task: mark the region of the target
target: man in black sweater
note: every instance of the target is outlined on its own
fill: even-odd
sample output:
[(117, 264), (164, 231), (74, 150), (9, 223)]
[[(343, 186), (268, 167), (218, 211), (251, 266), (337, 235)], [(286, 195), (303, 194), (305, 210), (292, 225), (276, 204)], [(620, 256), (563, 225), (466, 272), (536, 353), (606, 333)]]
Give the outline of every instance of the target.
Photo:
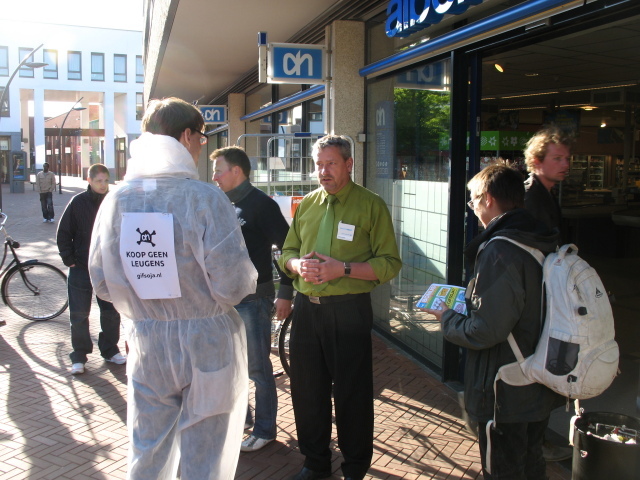
[(256, 451), (275, 439), (276, 435), (277, 395), (270, 356), (271, 346), (271, 315), (275, 294), (272, 269), (274, 265), (280, 274), (280, 286), (275, 304), (277, 317), (282, 320), (290, 314), (293, 292), (292, 279), (282, 273), (272, 257), (272, 245), (281, 249), (289, 229), (277, 203), (262, 191), (252, 186), (249, 179), (251, 169), (250, 160), (241, 147), (229, 147), (216, 150), (209, 156), (214, 163), (213, 180), (226, 194), (235, 207), (249, 255), (258, 273), (256, 293), (247, 296), (235, 307), (246, 325), (249, 377), (255, 384), (255, 423), (248, 407), (245, 428), (250, 428), (253, 422), (253, 432), (242, 442), (241, 451)]
[(543, 222), (550, 228), (556, 228), (560, 231), (561, 223), (561, 212), (557, 197), (557, 187), (568, 175), (570, 168), (571, 147), (574, 140), (569, 134), (557, 127), (548, 127), (539, 131), (528, 141), (525, 151), (525, 162), (530, 175), (525, 181), (525, 208), (531, 212), (537, 219)]
[[(75, 375), (84, 373), (84, 365), (87, 361), (87, 355), (94, 351), (89, 329), (89, 317), (93, 292), (88, 269), (88, 260), (90, 243), (93, 226), (98, 210), (109, 188), (109, 170), (103, 164), (94, 164), (89, 169), (87, 190), (73, 197), (66, 207), (58, 225), (57, 236), (57, 243), (60, 255), (64, 264), (69, 267), (68, 286), (72, 351), (69, 355), (72, 362), (71, 374)], [(120, 316), (111, 303), (96, 297), (100, 312), (101, 331), (98, 340), (98, 345), (101, 355), (106, 361), (118, 364), (126, 364), (126, 357), (121, 354), (118, 347), (120, 332)]]
[[(531, 173), (525, 181), (525, 208), (532, 213), (535, 218), (543, 222), (547, 227), (558, 231), (558, 245), (565, 243), (563, 238), (561, 224), (561, 210), (557, 196), (557, 187), (568, 175), (570, 168), (571, 149), (573, 142), (573, 137), (559, 127), (549, 126), (539, 131), (528, 141), (524, 151), (527, 170)], [(542, 448), (545, 461), (561, 461), (572, 457), (573, 451), (571, 447), (554, 444), (545, 437)]]

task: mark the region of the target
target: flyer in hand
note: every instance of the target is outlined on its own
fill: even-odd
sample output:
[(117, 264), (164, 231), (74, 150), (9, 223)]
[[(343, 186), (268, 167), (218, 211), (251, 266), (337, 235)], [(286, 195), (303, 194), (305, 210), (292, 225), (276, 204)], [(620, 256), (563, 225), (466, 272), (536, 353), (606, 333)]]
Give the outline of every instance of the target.
[(442, 308), (441, 306), (443, 302), (450, 308), (459, 313), (467, 314), (465, 299), (465, 287), (440, 284), (432, 284), (423, 295), (416, 305), (419, 308), (424, 308), (437, 310)]

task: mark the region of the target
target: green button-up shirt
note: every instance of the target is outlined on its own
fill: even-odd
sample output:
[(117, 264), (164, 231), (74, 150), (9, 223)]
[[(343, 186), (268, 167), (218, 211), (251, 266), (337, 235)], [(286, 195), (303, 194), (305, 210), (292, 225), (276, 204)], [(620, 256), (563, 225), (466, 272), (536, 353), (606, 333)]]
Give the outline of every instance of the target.
[[(334, 226), (330, 257), (343, 262), (368, 262), (379, 280), (374, 281), (357, 279), (348, 277), (340, 277), (330, 281), (322, 291), (313, 290), (317, 287), (286, 268), (288, 260), (301, 257), (314, 250), (319, 226), (327, 207), (327, 194), (322, 187), (306, 195), (298, 207), (284, 244), (279, 262), (282, 271), (294, 279), (293, 285), (296, 290), (306, 295), (323, 296), (364, 293), (370, 291), (376, 286), (390, 280), (398, 274), (402, 264), (398, 251), (392, 221), (386, 204), (378, 195), (351, 181), (336, 194), (337, 200), (334, 206)], [(355, 230), (352, 241), (336, 238), (339, 222), (355, 226)]]

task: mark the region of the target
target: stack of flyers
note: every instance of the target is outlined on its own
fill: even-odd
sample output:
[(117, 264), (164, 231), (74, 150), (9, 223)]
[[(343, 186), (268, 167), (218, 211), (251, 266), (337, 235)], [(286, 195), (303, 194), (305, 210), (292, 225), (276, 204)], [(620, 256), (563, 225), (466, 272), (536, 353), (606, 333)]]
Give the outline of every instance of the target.
[(432, 284), (423, 295), (416, 305), (419, 308), (438, 310), (442, 309), (443, 302), (449, 308), (459, 313), (463, 314), (467, 313), (465, 298), (465, 287), (440, 284)]

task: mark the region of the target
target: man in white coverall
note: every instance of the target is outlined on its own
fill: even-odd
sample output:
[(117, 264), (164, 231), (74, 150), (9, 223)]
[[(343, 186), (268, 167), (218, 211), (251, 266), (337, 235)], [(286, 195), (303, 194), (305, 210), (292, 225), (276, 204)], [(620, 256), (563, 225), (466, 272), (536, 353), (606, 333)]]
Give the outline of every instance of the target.
[(213, 185), (198, 181), (197, 164), (202, 146), (206, 141), (203, 118), (195, 106), (176, 98), (151, 101), (142, 121), (142, 136), (131, 144), (131, 155), (124, 183), (104, 200), (95, 222), (90, 252), (90, 275), (97, 296), (112, 303), (124, 317), (131, 319), (128, 332), (128, 423), (130, 441), (128, 479), (145, 480), (175, 479), (179, 462), (182, 480), (232, 480), (235, 474), (248, 400), (248, 386), (245, 330), (241, 319), (233, 307), (256, 288), (257, 273), (247, 253), (234, 209), (222, 191)]

